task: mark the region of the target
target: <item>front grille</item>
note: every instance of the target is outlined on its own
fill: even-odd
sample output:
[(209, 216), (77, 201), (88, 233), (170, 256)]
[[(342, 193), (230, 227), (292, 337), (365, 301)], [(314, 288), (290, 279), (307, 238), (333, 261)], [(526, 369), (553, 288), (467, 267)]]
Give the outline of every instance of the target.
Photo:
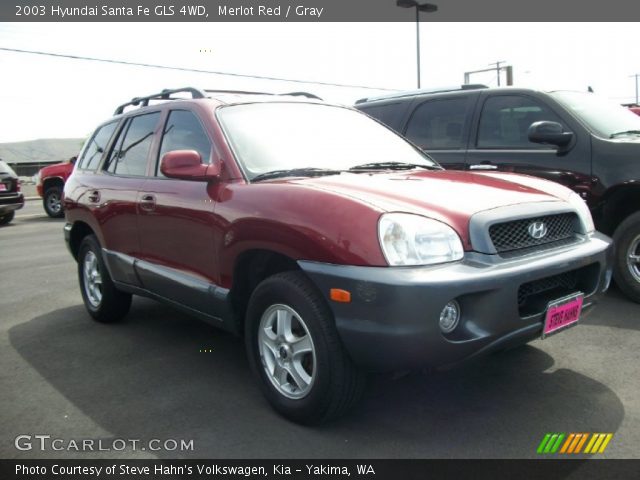
[[(563, 240), (573, 238), (577, 229), (578, 221), (578, 216), (574, 213), (557, 214), (523, 219), (501, 223), (494, 224), (489, 229), (489, 234), (492, 242), (495, 248), (498, 253), (533, 247)], [(537, 239), (530, 235), (528, 230), (531, 224), (538, 222), (544, 223), (547, 229), (547, 233), (541, 238)]]

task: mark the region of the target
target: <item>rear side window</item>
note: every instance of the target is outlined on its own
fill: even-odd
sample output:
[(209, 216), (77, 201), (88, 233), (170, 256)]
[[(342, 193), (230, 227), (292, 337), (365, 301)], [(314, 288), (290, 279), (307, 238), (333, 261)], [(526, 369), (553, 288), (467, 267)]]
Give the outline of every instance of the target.
[(542, 145), (530, 142), (528, 138), (528, 130), (532, 123), (539, 121), (554, 121), (564, 125), (560, 118), (545, 105), (530, 97), (518, 95), (492, 96), (485, 101), (480, 119), (477, 140), (477, 148), (511, 148), (542, 149), (549, 148)]
[(161, 147), (156, 166), (156, 175), (163, 176), (160, 171), (159, 164), (164, 154), (174, 150), (195, 150), (201, 155), (202, 163), (207, 164), (211, 163), (211, 151), (212, 145), (201, 123), (195, 114), (189, 111), (181, 110), (175, 110), (170, 112), (164, 129)]
[(467, 115), (467, 108), (469, 101), (469, 96), (459, 98), (427, 101), (418, 106), (409, 120), (405, 136), (411, 141), (422, 148), (430, 150), (445, 149), (459, 149), (464, 148), (463, 132)]
[(107, 146), (117, 126), (117, 122), (112, 122), (97, 129), (94, 134), (88, 142), (78, 163), (78, 168), (94, 170), (98, 165)]
[(161, 113), (157, 112), (137, 116), (130, 118), (122, 129), (105, 169), (111, 173), (128, 176), (144, 176), (146, 172), (147, 163), (155, 129)]
[(403, 115), (407, 107), (407, 103), (396, 102), (388, 104), (376, 106), (367, 106), (363, 107), (355, 106), (363, 112), (376, 119), (396, 131), (400, 130), (400, 124)]

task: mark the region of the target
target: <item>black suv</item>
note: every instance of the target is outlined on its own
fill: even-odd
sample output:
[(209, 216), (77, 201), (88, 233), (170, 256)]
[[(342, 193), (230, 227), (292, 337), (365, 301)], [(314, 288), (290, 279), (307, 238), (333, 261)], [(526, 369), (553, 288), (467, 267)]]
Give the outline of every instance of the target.
[(588, 92), (560, 91), (542, 91), (518, 88), (488, 88), (482, 85), (467, 85), (453, 89), (432, 91), (415, 91), (359, 100), (355, 106), (405, 136), (448, 169), (512, 172), (537, 176), (555, 181), (573, 189), (587, 202), (592, 212), (597, 229), (614, 237), (617, 247), (614, 275), (618, 286), (631, 299), (640, 303), (640, 117), (627, 109)]
[(24, 197), (20, 190), (20, 184), (18, 176), (8, 164), (0, 159), (0, 225), (5, 225), (9, 223), (13, 220), (15, 214), (15, 210), (22, 208), (24, 204)]

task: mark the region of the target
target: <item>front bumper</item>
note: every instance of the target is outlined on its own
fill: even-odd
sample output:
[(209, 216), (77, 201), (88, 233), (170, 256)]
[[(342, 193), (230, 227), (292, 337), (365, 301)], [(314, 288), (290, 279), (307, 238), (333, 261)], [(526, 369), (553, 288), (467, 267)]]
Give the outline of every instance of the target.
[(4, 195), (0, 196), (0, 215), (4, 215), (12, 211), (17, 210), (23, 208), (24, 204), (24, 198), (23, 194), (19, 192), (14, 194)]
[[(527, 342), (540, 336), (547, 302), (577, 291), (584, 292), (583, 314), (610, 285), (613, 249), (611, 240), (602, 234), (596, 233), (580, 243), (554, 250), (521, 257), (505, 259), (499, 256), (468, 252), (462, 262), (424, 267), (375, 267), (343, 266), (301, 261), (299, 265), (324, 295), (333, 312), (339, 334), (348, 352), (357, 364), (368, 369), (380, 371), (439, 366), (460, 362), (481, 353)], [(455, 298), (461, 307), (460, 323), (454, 331), (445, 335), (439, 328), (440, 313), (446, 304)], [(351, 303), (338, 303), (330, 300), (329, 292), (333, 287), (351, 292)], [(528, 296), (524, 294), (566, 278), (573, 278), (576, 282), (570, 286), (561, 286)]]

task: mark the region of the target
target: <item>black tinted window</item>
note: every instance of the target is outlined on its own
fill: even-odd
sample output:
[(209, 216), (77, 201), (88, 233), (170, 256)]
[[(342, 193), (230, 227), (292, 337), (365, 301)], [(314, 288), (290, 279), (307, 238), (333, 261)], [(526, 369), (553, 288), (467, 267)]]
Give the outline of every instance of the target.
[(477, 140), (477, 147), (482, 148), (548, 148), (529, 141), (528, 130), (532, 123), (539, 121), (551, 121), (562, 123), (558, 116), (547, 107), (530, 97), (512, 95), (510, 96), (496, 96), (488, 98), (485, 103), (481, 115)]
[(165, 153), (175, 150), (195, 150), (201, 155), (202, 163), (209, 164), (211, 160), (211, 143), (200, 122), (193, 112), (188, 111), (177, 110), (171, 111), (164, 129), (162, 143), (158, 163), (156, 167), (156, 175), (163, 176), (159, 169), (159, 162)]
[(122, 175), (127, 175), (142, 176), (146, 174), (146, 169), (149, 152), (153, 138), (153, 134), (160, 115), (159, 113), (152, 113), (134, 117), (130, 119), (122, 130), (120, 136), (112, 153), (106, 168), (109, 172)]
[(118, 122), (113, 122), (99, 128), (94, 134), (89, 141), (78, 164), (78, 168), (87, 169), (95, 169), (100, 161), (105, 150), (114, 132)]
[(420, 147), (431, 150), (440, 149), (456, 149), (463, 148), (463, 132), (467, 113), (468, 97), (451, 99), (427, 101), (418, 106), (411, 117), (407, 126), (406, 137)]
[(393, 104), (388, 104), (376, 106), (359, 107), (363, 112), (376, 119), (395, 130), (399, 130), (399, 125), (401, 118), (407, 107), (407, 103), (391, 103)]

